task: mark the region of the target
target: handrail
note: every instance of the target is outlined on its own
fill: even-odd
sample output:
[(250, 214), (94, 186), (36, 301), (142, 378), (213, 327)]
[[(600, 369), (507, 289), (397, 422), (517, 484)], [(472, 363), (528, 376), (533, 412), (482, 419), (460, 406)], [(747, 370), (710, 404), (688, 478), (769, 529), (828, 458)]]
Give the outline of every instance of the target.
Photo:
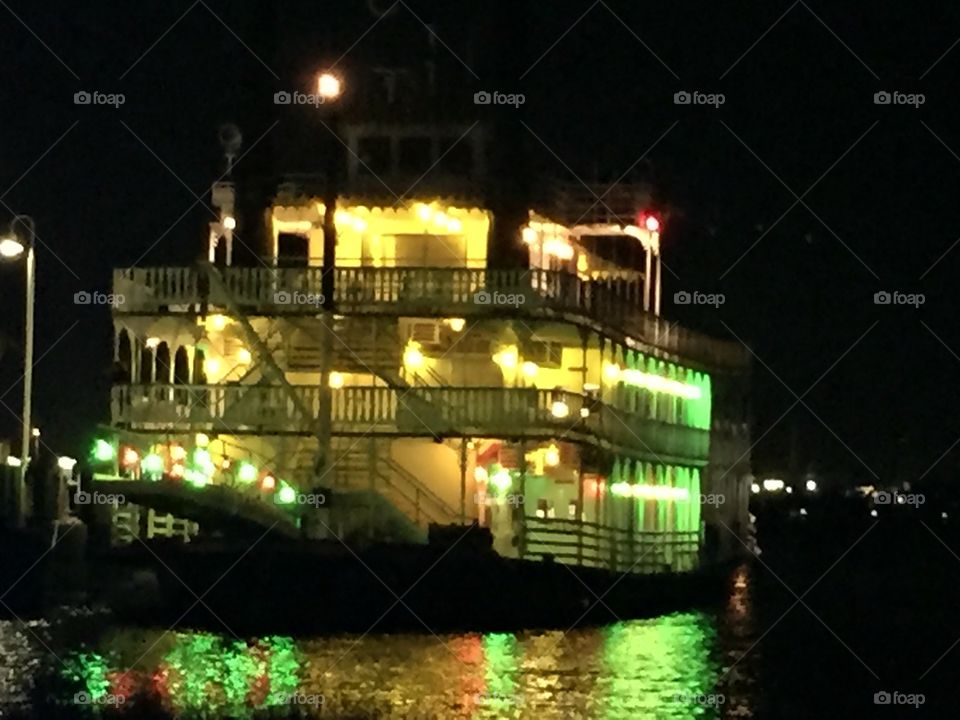
[[(332, 409), (334, 432), (440, 437), (489, 434), (494, 436), (547, 438), (560, 434), (575, 440), (595, 440), (660, 460), (682, 459), (693, 464), (703, 464), (709, 455), (710, 433), (705, 429), (677, 425), (612, 408), (588, 396), (566, 391), (529, 388), (475, 387), (438, 387), (396, 388), (377, 386), (346, 386), (333, 393)], [(158, 385), (115, 385), (112, 390), (113, 424), (134, 428), (235, 433), (280, 433), (310, 435), (320, 407), (317, 385), (186, 385), (166, 384)], [(295, 404), (287, 395), (292, 392), (299, 398)], [(307, 407), (306, 419), (298, 407)], [(583, 408), (590, 410), (585, 418), (580, 414)]]
[(583, 521), (555, 518), (528, 517), (525, 521), (523, 546), (526, 554), (540, 557), (551, 556), (562, 562), (569, 562), (573, 564), (603, 567), (618, 572), (656, 573), (665, 571), (686, 572), (695, 569), (698, 563), (701, 537), (699, 531), (635, 531)]
[(399, 477), (427, 498), (441, 514), (433, 518), (437, 520), (449, 521), (450, 519), (458, 517), (459, 512), (451, 507), (432, 490), (414, 475), (404, 468), (391, 457), (387, 456), (381, 456), (377, 459), (386, 465), (392, 474), (386, 477)]
[[(609, 280), (586, 280), (566, 272), (529, 269), (390, 267), (340, 267), (335, 270), (335, 304), (340, 312), (399, 312), (412, 314), (465, 316), (507, 312), (562, 314), (574, 322), (586, 322), (607, 327), (649, 345), (677, 355), (724, 366), (745, 367), (749, 361), (749, 352), (737, 343), (721, 340), (679, 326), (642, 310), (642, 288), (637, 281)], [(226, 290), (204, 287), (196, 267), (127, 268), (114, 271), (114, 293), (123, 296), (125, 301), (114, 308), (117, 313), (153, 314), (178, 308), (190, 308), (201, 304), (226, 305), (225, 293), (234, 297), (238, 305), (250, 312), (273, 315), (314, 313), (322, 291), (322, 267), (229, 267), (220, 269)], [(513, 305), (499, 303), (497, 292), (506, 302), (513, 296)]]

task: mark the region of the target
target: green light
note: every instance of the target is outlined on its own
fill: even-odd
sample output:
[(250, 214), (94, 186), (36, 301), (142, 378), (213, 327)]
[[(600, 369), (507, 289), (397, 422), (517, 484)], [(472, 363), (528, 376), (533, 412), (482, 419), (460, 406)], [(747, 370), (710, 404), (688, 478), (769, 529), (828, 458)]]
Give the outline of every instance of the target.
[(508, 470), (504, 468), (500, 468), (494, 473), (489, 476), (489, 481), (498, 491), (503, 492), (510, 488), (512, 482), (512, 478)]
[(115, 459), (116, 454), (113, 445), (109, 442), (103, 439), (96, 439), (93, 451), (94, 459), (99, 462), (108, 462)]
[(164, 468), (164, 462), (162, 457), (156, 454), (149, 454), (142, 459), (141, 468), (145, 474), (154, 475), (162, 475)]
[(296, 490), (290, 486), (284, 483), (279, 491), (277, 495), (277, 502), (281, 504), (292, 504), (296, 502), (297, 496)]
[(240, 482), (247, 483), (252, 483), (256, 481), (258, 474), (257, 468), (253, 465), (246, 462), (240, 464), (237, 473), (237, 478)]
[(199, 467), (205, 468), (211, 466), (212, 466), (212, 460), (209, 452), (201, 449), (196, 449), (193, 458), (195, 464)]
[(210, 478), (201, 471), (193, 469), (187, 469), (184, 474), (184, 479), (189, 483), (199, 488), (210, 484)]

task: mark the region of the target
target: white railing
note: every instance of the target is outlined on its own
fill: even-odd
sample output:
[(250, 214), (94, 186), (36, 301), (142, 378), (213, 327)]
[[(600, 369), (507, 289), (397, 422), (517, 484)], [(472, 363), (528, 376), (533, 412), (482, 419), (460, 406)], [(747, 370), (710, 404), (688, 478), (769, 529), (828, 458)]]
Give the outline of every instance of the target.
[(616, 572), (629, 572), (645, 574), (669, 572), (688, 572), (696, 569), (699, 561), (700, 532), (665, 532), (633, 531), (594, 523), (563, 519), (548, 519), (527, 517), (522, 543), (522, 556), (541, 558), (549, 556), (562, 563), (604, 568)]
[[(332, 391), (332, 424), (335, 434), (356, 434), (423, 436), (475, 436), (590, 439), (632, 449), (640, 454), (665, 461), (679, 459), (694, 463), (706, 462), (709, 452), (709, 431), (667, 423), (613, 408), (592, 398), (575, 393), (527, 388), (447, 387), (392, 388), (348, 386)], [(319, 387), (296, 385), (287, 388), (267, 385), (115, 385), (112, 390), (112, 417), (114, 426), (140, 431), (207, 432), (242, 434), (314, 434), (320, 407)], [(299, 407), (304, 407), (311, 413), (305, 418)]]
[[(467, 317), (512, 312), (534, 316), (564, 317), (612, 328), (635, 340), (677, 355), (716, 365), (745, 367), (750, 353), (739, 344), (718, 340), (675, 325), (642, 310), (642, 288), (639, 282), (620, 280), (587, 281), (569, 273), (531, 269), (406, 268), (336, 268), (334, 279), (336, 312), (399, 314), (413, 316)], [(195, 311), (202, 305), (224, 307), (231, 303), (251, 315), (316, 314), (322, 290), (322, 268), (220, 267), (224, 290), (212, 289), (205, 268), (170, 267), (115, 270), (113, 292), (124, 297), (114, 310), (119, 313), (157, 314), (187, 307)], [(225, 291), (231, 295), (232, 303), (219, 294)]]
[[(199, 533), (199, 524), (184, 518), (178, 518), (170, 514), (159, 515), (151, 508), (145, 508), (147, 513), (146, 524), (146, 539), (151, 539), (155, 537), (176, 538), (182, 539), (184, 543), (188, 543)], [(113, 544), (130, 544), (141, 535), (141, 513), (144, 508), (137, 505), (128, 504), (114, 511), (112, 521), (112, 538)]]

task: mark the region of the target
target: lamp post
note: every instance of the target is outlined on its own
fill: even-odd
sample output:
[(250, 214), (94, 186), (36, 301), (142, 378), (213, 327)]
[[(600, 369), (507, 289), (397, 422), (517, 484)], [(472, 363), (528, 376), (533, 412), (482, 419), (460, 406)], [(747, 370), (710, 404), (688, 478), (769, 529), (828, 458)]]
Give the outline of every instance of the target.
[[(9, 235), (0, 239), (0, 258), (15, 259), (25, 254), (25, 332), (24, 355), (24, 382), (21, 459), (19, 479), (15, 488), (16, 520), (17, 526), (22, 526), (25, 518), (25, 483), (29, 460), (32, 435), (31, 412), (34, 330), (35, 272), (35, 224), (32, 217), (25, 215), (15, 215), (10, 224)], [(23, 224), (28, 232), (26, 242), (20, 239), (16, 231), (17, 223)]]

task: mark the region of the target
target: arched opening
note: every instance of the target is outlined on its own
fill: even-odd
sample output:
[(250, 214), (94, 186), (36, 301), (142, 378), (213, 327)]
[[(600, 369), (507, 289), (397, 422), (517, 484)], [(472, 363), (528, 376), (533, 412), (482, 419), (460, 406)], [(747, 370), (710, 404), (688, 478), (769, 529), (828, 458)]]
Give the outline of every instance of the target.
[(118, 335), (116, 356), (115, 361), (114, 383), (119, 384), (131, 384), (133, 381), (133, 349), (129, 334), (126, 329), (122, 329)]
[[(190, 384), (189, 357), (186, 347), (180, 346), (177, 350), (174, 358), (173, 377), (173, 382), (175, 386), (186, 385)], [(184, 405), (188, 404), (189, 395), (188, 391), (184, 389), (175, 388), (175, 399), (177, 404)]]

